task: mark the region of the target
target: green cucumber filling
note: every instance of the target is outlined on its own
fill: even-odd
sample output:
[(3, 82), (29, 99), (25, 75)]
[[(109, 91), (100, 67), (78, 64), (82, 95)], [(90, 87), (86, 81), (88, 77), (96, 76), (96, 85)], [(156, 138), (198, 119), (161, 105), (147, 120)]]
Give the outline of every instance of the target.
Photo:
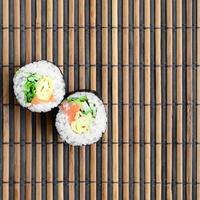
[(36, 86), (39, 79), (41, 79), (41, 76), (38, 74), (34, 73), (28, 76), (24, 85), (24, 88), (25, 100), (27, 103), (31, 103), (31, 102), (36, 95)]
[(23, 90), (24, 92), (25, 97), (25, 101), (28, 103), (31, 103), (35, 97), (37, 97), (37, 101), (41, 102), (44, 101), (48, 101), (51, 97), (53, 92), (53, 88), (51, 79), (50, 79), (46, 76), (42, 76), (36, 73), (33, 73), (28, 76), (24, 84)]
[(72, 105), (74, 104), (78, 104), (80, 106), (80, 110), (76, 112), (74, 120), (73, 121), (72, 120), (70, 124), (73, 131), (79, 134), (84, 133), (89, 131), (92, 123), (94, 120), (96, 116), (97, 110), (96, 105), (88, 101), (88, 97), (86, 96), (82, 96), (78, 97), (69, 97), (67, 98), (67, 102)]

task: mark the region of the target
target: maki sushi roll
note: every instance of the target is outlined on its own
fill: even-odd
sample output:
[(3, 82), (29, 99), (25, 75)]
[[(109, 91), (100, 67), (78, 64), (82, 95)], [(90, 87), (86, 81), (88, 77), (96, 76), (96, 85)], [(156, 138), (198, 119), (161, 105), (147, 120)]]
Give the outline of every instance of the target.
[(34, 62), (26, 65), (20, 68), (16, 73), (13, 80), (14, 84), (14, 91), (16, 98), (21, 105), (26, 108), (34, 112), (46, 112), (57, 106), (63, 100), (65, 93), (65, 85), (62, 74), (58, 67), (51, 63), (47, 61), (37, 61), (39, 62)]
[(59, 108), (59, 111), (56, 117), (56, 127), (62, 139), (68, 143), (72, 145), (85, 145), (94, 143), (98, 141), (101, 137), (103, 132), (105, 132), (107, 125), (107, 117), (106, 113), (105, 108), (102, 101), (93, 93), (89, 92), (76, 92), (66, 98), (61, 104)]

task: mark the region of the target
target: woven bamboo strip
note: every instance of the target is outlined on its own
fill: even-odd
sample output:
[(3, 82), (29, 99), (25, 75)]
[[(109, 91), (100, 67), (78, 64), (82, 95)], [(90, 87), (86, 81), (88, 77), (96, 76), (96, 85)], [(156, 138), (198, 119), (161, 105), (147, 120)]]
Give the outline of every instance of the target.
[[(149, 66), (147, 67), (146, 67), (144, 72), (145, 84), (144, 82), (145, 88), (144, 101), (146, 104), (150, 104), (150, 30), (148, 29), (147, 28), (144, 32), (144, 64)], [(150, 196), (150, 184), (149, 184), (151, 176), (151, 172), (150, 171), (151, 165), (150, 161), (151, 157), (150, 158), (151, 153), (150, 148), (150, 144), (145, 144), (145, 182), (146, 180), (145, 187), (145, 199), (151, 199)], [(145, 139), (144, 137), (145, 142), (150, 143), (150, 106), (145, 106), (145, 123)], [(144, 23), (145, 27), (149, 27), (150, 25), (150, 2), (149, 0), (145, 0), (144, 3), (144, 14), (145, 12), (144, 19)]]
[[(20, 139), (20, 108), (17, 104), (15, 107), (14, 105), (14, 141), (19, 144), (15, 144), (14, 147), (14, 166), (15, 170), (14, 175), (14, 179), (15, 183), (14, 188), (14, 195), (16, 200), (20, 200), (20, 183), (19, 185), (20, 179), (20, 143), (19, 145)], [(20, 30), (16, 29), (14, 31), (14, 65), (20, 65)], [(19, 27), (20, 25), (20, 1), (18, 0), (14, 0), (14, 25), (15, 27)]]
[[(187, 147), (186, 160), (187, 158), (186, 171), (186, 181), (188, 182), (192, 182), (192, 143), (191, 145), (192, 139), (192, 126), (193, 122), (192, 115), (192, 107), (191, 105), (187, 105), (187, 124), (186, 122), (187, 127), (186, 134), (187, 134), (186, 141), (188, 142)], [(192, 103), (192, 30), (190, 29), (189, 31), (189, 28), (186, 32), (186, 39), (187, 37), (186, 46), (187, 47), (186, 54), (187, 52), (186, 59), (186, 64), (189, 65), (191, 66), (189, 67), (187, 67), (186, 74), (187, 82), (186, 80), (187, 86), (186, 84), (187, 90), (187, 103)], [(192, 1), (187, 0), (186, 5), (186, 15), (187, 15), (186, 19), (187, 21), (186, 22), (187, 26), (192, 26)], [(186, 198), (188, 199), (192, 199), (192, 186), (191, 184), (187, 184), (186, 187)], [(190, 141), (190, 145), (189, 143)]]
[[(128, 142), (125, 144), (123, 144), (123, 183), (124, 181), (123, 188), (123, 199), (129, 200), (129, 184), (126, 182), (129, 182), (129, 143), (128, 145), (129, 139), (129, 106), (126, 104), (129, 104), (129, 67), (123, 67), (123, 103), (127, 105), (123, 105), (123, 142)], [(128, 34), (129, 36), (129, 30), (127, 29), (123, 29), (123, 64), (128, 66), (129, 62), (129, 39)], [(124, 0), (123, 3), (123, 24), (124, 28), (129, 26), (129, 22), (128, 17), (129, 19), (129, 12), (128, 14), (129, 9), (128, 4), (129, 6), (129, 0)]]
[[(3, 65), (9, 66), (9, 30), (7, 29), (3, 29)], [(9, 71), (8, 67), (4, 67), (6, 68), (3, 68), (3, 104), (8, 104), (9, 102), (9, 81), (8, 83), (9, 77)], [(3, 27), (8, 27), (9, 25), (9, 2), (10, 1), (6, 0), (4, 1), (3, 2)]]
[[(113, 161), (112, 159), (113, 167), (113, 200), (118, 200), (119, 197), (118, 192), (118, 183), (114, 183), (117, 182), (118, 182), (119, 175), (118, 170), (119, 161), (118, 160), (118, 144), (114, 144), (112, 145), (113, 157)], [(118, 106), (116, 105), (112, 105), (112, 141), (114, 142), (118, 142)], [(112, 67), (112, 102), (115, 103), (113, 104), (118, 103), (118, 68), (116, 67)], [(112, 64), (114, 65), (118, 65), (118, 34), (117, 29), (112, 29)], [(118, 25), (118, 2), (117, 0), (113, 0), (112, 3), (112, 25), (113, 27), (117, 27)]]
[[(51, 144), (46, 144), (46, 154), (47, 158), (46, 167), (46, 174), (47, 182), (46, 186), (47, 186), (46, 192), (46, 196), (48, 200), (54, 199), (53, 198), (53, 183), (52, 185), (53, 177), (53, 145)], [(49, 61), (53, 61), (53, 30), (51, 29), (47, 29), (47, 60)], [(52, 124), (53, 124), (52, 117), (50, 113), (48, 113), (47, 116), (46, 120), (47, 124), (46, 139), (47, 142), (51, 142), (53, 141), (53, 137)], [(53, 25), (53, 0), (47, 0), (47, 27), (52, 27)]]
[(41, 130), (41, 118), (40, 114), (36, 114), (36, 144), (37, 142), (36, 147), (36, 199), (41, 200), (42, 198), (42, 183), (41, 185), (42, 177), (42, 156), (41, 151), (42, 153), (41, 139), (42, 135)]
[(14, 154), (14, 166), (15, 170), (14, 175), (14, 181), (16, 182), (14, 186), (14, 193), (15, 199), (19, 200), (20, 198), (20, 183), (19, 185), (20, 179), (20, 143), (19, 145), (20, 141), (20, 108), (17, 104), (14, 108), (15, 113), (14, 114), (14, 122), (15, 132), (14, 130), (15, 136), (14, 141), (19, 144), (15, 144), (14, 149), (15, 149)]
[[(42, 186), (41, 182), (42, 178), (42, 156), (41, 151), (42, 153), (41, 139), (42, 139), (41, 132), (41, 116), (40, 114), (36, 114), (36, 199), (41, 200), (42, 198)], [(36, 53), (35, 51), (36, 56), (36, 60), (41, 60), (41, 29), (36, 29), (35, 41)], [(37, 0), (36, 3), (36, 27), (41, 27), (41, 0)]]
[[(102, 29), (102, 73), (102, 98), (104, 103), (107, 104), (108, 102), (108, 69), (106, 65), (108, 64), (108, 29)], [(108, 198), (107, 194), (108, 190), (107, 189), (107, 185), (106, 181), (108, 180), (108, 175), (107, 171), (108, 165), (108, 145), (105, 143), (103, 143), (102, 146), (102, 190), (102, 200), (107, 200)], [(102, 3), (102, 25), (103, 27), (107, 27), (108, 25), (108, 4), (107, 0), (103, 0)], [(108, 137), (107, 132), (103, 135), (102, 141), (105, 142), (109, 141), (108, 140)], [(105, 108), (108, 109), (108, 107)]]
[[(138, 183), (140, 180), (140, 147), (139, 143), (140, 139), (140, 106), (135, 104), (140, 104), (140, 74), (139, 67), (135, 67), (133, 76), (134, 82), (133, 92), (134, 96), (134, 104), (135, 102), (134, 109), (134, 119), (133, 124), (134, 122), (134, 128), (133, 139), (135, 143), (133, 147), (134, 149), (133, 155), (134, 163), (134, 183), (135, 181), (134, 188), (134, 199), (140, 199), (140, 184)], [(140, 49), (140, 42), (139, 44), (140, 38), (140, 34), (139, 29), (134, 29), (134, 53), (133, 51), (134, 57), (134, 65), (139, 66), (140, 60), (140, 53), (139, 55)], [(140, 1), (136, 0), (135, 2), (134, 0), (134, 8), (133, 12), (134, 14), (134, 27), (139, 27), (140, 23), (139, 12), (140, 5)]]
[[(8, 180), (9, 182), (9, 144), (3, 144), (3, 181), (5, 181), (5, 183), (3, 183), (3, 199), (8, 200), (9, 198), (9, 185)], [(9, 142), (9, 106), (3, 106), (3, 142)], [(3, 65), (8, 65), (9, 63), (9, 33), (7, 29), (3, 29)], [(8, 67), (4, 68), (3, 69), (3, 103), (9, 103), (9, 84), (8, 82), (9, 78), (9, 72)], [(4, 0), (6, 1), (3, 1), (3, 27), (8, 27), (9, 25), (9, 4), (8, 0)]]
[[(183, 156), (182, 150), (183, 152), (182, 143), (181, 145), (183, 137), (182, 136), (182, 105), (178, 105), (180, 106), (177, 106), (177, 169), (176, 167), (177, 173), (177, 182), (183, 182), (183, 177), (182, 172), (183, 174), (182, 166), (183, 168), (182, 154)], [(182, 67), (178, 67), (180, 68), (177, 68), (177, 104), (182, 104)], [(177, 47), (176, 51), (177, 61), (177, 65), (182, 65), (182, 30), (177, 30)], [(178, 0), (177, 3), (177, 25), (179, 28), (182, 24), (182, 0)], [(177, 187), (177, 200), (181, 200), (183, 196), (182, 194), (183, 188), (182, 184), (177, 184), (176, 189)]]
[[(94, 183), (91, 183), (90, 192), (90, 198), (95, 200), (96, 198), (96, 158), (96, 144), (92, 144), (90, 150), (90, 180)], [(91, 65), (95, 65), (96, 63), (96, 29), (91, 29), (90, 32), (90, 63)], [(96, 0), (90, 0), (90, 25), (93, 27), (97, 26), (96, 25)], [(96, 67), (92, 67), (90, 71), (90, 86), (91, 90), (96, 90)]]
[[(64, 195), (63, 178), (64, 173), (63, 168), (64, 163), (63, 160), (63, 143), (58, 143), (57, 148), (58, 148), (57, 152), (58, 151), (57, 157), (58, 157), (58, 176), (58, 181), (60, 181), (58, 184), (58, 199), (60, 200), (64, 199)], [(58, 29), (58, 65), (63, 65), (63, 55), (64, 51), (63, 46), (63, 29)], [(63, 27), (63, 0), (59, 0), (61, 1), (58, 1), (58, 27)], [(58, 141), (60, 142), (62, 141), (60, 137), (58, 137)]]
[[(156, 105), (157, 103), (156, 110), (156, 144), (156, 183), (161, 183), (162, 181), (162, 144), (161, 146), (162, 138), (162, 120), (161, 122), (162, 116), (162, 110), (161, 105), (157, 105), (160, 104), (161, 104), (161, 31), (160, 29), (156, 29), (155, 32), (155, 65), (159, 66), (160, 67), (156, 67), (155, 71), (156, 87)], [(161, 27), (161, 2), (160, 0), (156, 0), (155, 3), (155, 16), (156, 14), (155, 22), (155, 26), (157, 27)], [(157, 200), (161, 199), (161, 184), (156, 184), (156, 198)]]
[(35, 37), (35, 41), (36, 49), (35, 48), (36, 53), (35, 51), (36, 56), (36, 60), (40, 60), (41, 58), (41, 29), (38, 28), (41, 27), (41, 0), (36, 0), (36, 22), (35, 26), (39, 29), (34, 30), (36, 31)]
[[(70, 65), (74, 65), (74, 29), (70, 29), (69, 32), (69, 63)], [(73, 146), (69, 146), (69, 181), (74, 181), (74, 148)], [(69, 0), (69, 26), (72, 27), (74, 26), (74, 0)], [(68, 83), (69, 87), (69, 91), (73, 91), (74, 89), (74, 67), (70, 67), (69, 70), (69, 79)], [(69, 183), (69, 199), (72, 200), (74, 199), (74, 183)]]
[[(32, 138), (32, 117), (31, 112), (27, 110), (26, 113), (26, 142), (30, 144), (26, 144), (26, 176), (25, 178), (26, 182), (25, 186), (26, 192), (26, 199), (31, 199), (32, 183), (31, 185), (32, 175), (32, 148), (31, 144)], [(26, 29), (26, 63), (30, 63), (32, 59), (31, 57), (32, 55), (32, 51), (31, 39), (32, 41), (31, 35), (31, 31), (30, 29)], [(26, 19), (25, 23), (26, 27), (31, 27), (31, 2), (28, 0), (26, 0), (26, 5), (25, 9)]]
[[(196, 171), (197, 175), (197, 182), (200, 182), (200, 146), (198, 143), (197, 145), (197, 167)], [(197, 104), (200, 104), (200, 68), (197, 67)], [(197, 141), (199, 144), (200, 140), (200, 106), (197, 106)], [(197, 61), (197, 65), (200, 65), (200, 29), (197, 29)], [(197, 26), (200, 26), (200, 1), (197, 1)], [(200, 197), (200, 186), (198, 183), (197, 188), (197, 199), (199, 199)]]
[[(85, 30), (84, 28), (80, 28), (79, 31), (79, 64), (82, 66), (79, 66), (79, 88), (81, 89), (85, 89)], [(84, 184), (85, 178), (85, 146), (81, 146), (79, 150), (80, 150), (80, 181), (84, 181), (82, 182), (80, 182), (80, 199), (84, 200), (85, 198), (85, 182)], [(80, 27), (84, 27), (85, 25), (85, 0), (79, 0), (79, 25)]]
[(9, 106), (4, 106), (3, 111), (3, 142), (8, 144), (3, 144), (3, 181), (5, 181), (5, 183), (3, 183), (3, 199), (7, 200), (8, 199), (9, 199), (9, 166), (9, 143), (8, 145), (9, 139)]
[[(172, 46), (173, 46), (172, 41), (172, 29), (167, 29), (167, 65), (171, 66), (169, 67), (168, 67), (166, 72), (167, 74), (167, 104), (171, 104), (168, 106), (167, 107), (167, 182), (170, 184), (167, 184), (167, 197), (168, 199), (172, 199), (172, 183), (171, 185), (172, 177), (172, 108), (172, 69), (173, 59), (172, 55), (173, 51)], [(170, 0), (168, 1), (167, 2), (167, 27), (172, 27), (172, 1)]]

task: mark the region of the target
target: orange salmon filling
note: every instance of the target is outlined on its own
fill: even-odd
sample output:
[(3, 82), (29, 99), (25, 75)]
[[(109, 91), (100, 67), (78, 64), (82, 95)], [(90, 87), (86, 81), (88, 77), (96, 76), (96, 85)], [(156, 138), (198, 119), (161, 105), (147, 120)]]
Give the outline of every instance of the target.
[(80, 105), (72, 103), (71, 104), (65, 103), (66, 104), (62, 104), (61, 107), (62, 110), (66, 115), (68, 119), (68, 120), (70, 123), (75, 120), (76, 113), (81, 110), (79, 109), (81, 108)]

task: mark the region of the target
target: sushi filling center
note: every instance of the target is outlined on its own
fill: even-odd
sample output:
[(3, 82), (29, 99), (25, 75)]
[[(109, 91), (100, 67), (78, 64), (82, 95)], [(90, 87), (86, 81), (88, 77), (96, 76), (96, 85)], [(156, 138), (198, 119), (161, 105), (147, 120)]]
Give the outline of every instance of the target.
[(91, 125), (94, 120), (96, 116), (96, 108), (95, 104), (90, 103), (88, 100), (87, 96), (82, 96), (78, 97), (68, 97), (66, 100), (61, 106), (62, 111), (65, 113), (69, 123), (70, 123), (71, 128), (75, 133), (79, 134), (83, 134), (89, 131), (91, 127)]
[(24, 91), (25, 99), (27, 103), (36, 104), (38, 104), (50, 102), (54, 100), (53, 93), (53, 83), (51, 79), (46, 76), (43, 76), (39, 74), (35, 73), (33, 73), (28, 76), (24, 84)]

